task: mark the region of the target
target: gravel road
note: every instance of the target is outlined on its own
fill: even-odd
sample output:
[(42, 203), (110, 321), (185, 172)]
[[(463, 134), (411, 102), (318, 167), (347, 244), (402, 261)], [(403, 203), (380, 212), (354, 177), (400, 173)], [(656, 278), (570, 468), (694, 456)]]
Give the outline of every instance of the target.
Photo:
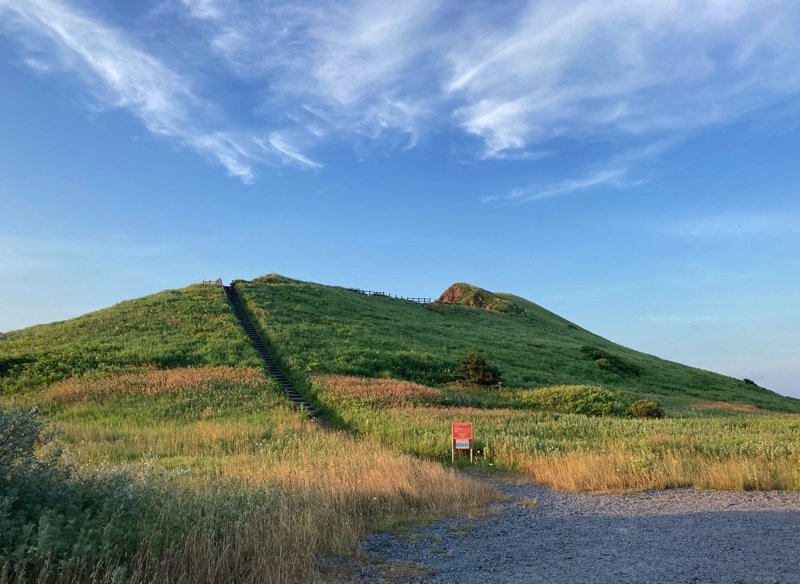
[(800, 492), (736, 492), (681, 490), (653, 491), (629, 495), (597, 495), (557, 493), (540, 486), (493, 481), (512, 501), (498, 505), (497, 514), (482, 520), (447, 520), (404, 536), (372, 535), (363, 546), (371, 560), (359, 568), (358, 579), (362, 582), (383, 582), (389, 565), (425, 565), (431, 573), (392, 581), (440, 584), (510, 583), (739, 583), (800, 584)]

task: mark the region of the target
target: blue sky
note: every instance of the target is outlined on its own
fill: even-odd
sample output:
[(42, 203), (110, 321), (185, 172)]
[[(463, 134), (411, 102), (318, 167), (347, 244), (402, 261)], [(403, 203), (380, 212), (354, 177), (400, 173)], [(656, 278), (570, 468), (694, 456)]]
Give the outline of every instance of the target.
[(349, 1), (279, 2), (220, 0), (0, 0), (0, 296), (0, 331), (67, 318), (122, 300), (207, 279), (251, 278), (266, 273), (416, 296), (435, 296), (455, 280), (522, 295), (612, 340), (660, 356), (755, 381), (783, 393), (800, 396), (800, 180), (796, 160), (800, 135), (800, 5), (789, 0), (623, 1)]

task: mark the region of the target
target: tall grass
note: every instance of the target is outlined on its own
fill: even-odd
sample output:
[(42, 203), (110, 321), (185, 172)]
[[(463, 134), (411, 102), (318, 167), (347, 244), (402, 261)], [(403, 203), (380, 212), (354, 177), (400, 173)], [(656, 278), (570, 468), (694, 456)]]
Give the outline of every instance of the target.
[(443, 407), (434, 401), (424, 404), (415, 398), (389, 404), (379, 400), (370, 402), (362, 391), (360, 399), (349, 398), (353, 390), (342, 390), (350, 379), (321, 376), (315, 380), (319, 399), (324, 403), (335, 403), (340, 417), (357, 432), (376, 438), (386, 445), (430, 460), (447, 461), (450, 456), (449, 430), (451, 421), (472, 421), (475, 427), (478, 464), (520, 472), (545, 485), (568, 491), (620, 491), (656, 488), (687, 487), (742, 490), (800, 489), (800, 416), (793, 414), (727, 412), (713, 417), (707, 414), (677, 418), (649, 420), (553, 413), (544, 411), (504, 408)]
[[(66, 519), (99, 535), (93, 552), (81, 555), (56, 540), (46, 545), (7, 547), (0, 551), (0, 582), (40, 581), (45, 582), (316, 582), (325, 579), (319, 560), (331, 554), (348, 554), (365, 531), (479, 509), (496, 495), (489, 487), (461, 476), (439, 464), (392, 451), (373, 439), (358, 440), (339, 432), (325, 431), (289, 408), (277, 387), (256, 369), (218, 368), (140, 371), (103, 379), (89, 378), (60, 381), (44, 392), (15, 398), (18, 407), (37, 403), (61, 431), (58, 439), (65, 444), (65, 460), (75, 469), (69, 481), (79, 486), (89, 477), (117, 476), (117, 487), (108, 489), (101, 508), (113, 508), (121, 500), (136, 500), (136, 520), (126, 514), (130, 535), (122, 547), (104, 548), (102, 532), (112, 528), (113, 519), (74, 510), (65, 511)], [(36, 541), (48, 541), (36, 532), (41, 521), (29, 526)]]

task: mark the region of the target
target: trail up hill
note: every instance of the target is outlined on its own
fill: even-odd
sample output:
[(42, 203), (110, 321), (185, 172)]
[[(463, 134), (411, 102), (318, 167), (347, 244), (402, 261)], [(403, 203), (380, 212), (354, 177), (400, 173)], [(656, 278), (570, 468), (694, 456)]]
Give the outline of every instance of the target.
[(435, 303), (425, 305), (379, 296), (366, 296), (348, 289), (292, 280), (276, 274), (237, 283), (237, 289), (287, 369), (304, 374), (323, 373), (400, 378), (434, 385), (448, 382), (466, 352), (477, 351), (502, 372), (506, 387), (530, 387), (563, 384), (593, 384), (676, 403), (709, 400), (743, 402), (770, 409), (800, 411), (800, 400), (785, 397), (737, 379), (672, 362), (615, 344), (582, 328), (528, 300), (507, 293), (493, 293), (462, 282), (449, 287)]
[[(270, 275), (250, 281), (237, 281), (236, 289), (249, 316), (272, 353), (287, 373), (298, 379), (313, 373), (324, 373), (397, 378), (435, 385), (449, 382), (466, 352), (478, 351), (502, 373), (505, 387), (533, 387), (564, 384), (595, 384), (637, 395), (652, 396), (666, 403), (681, 404), (696, 401), (729, 401), (746, 403), (769, 409), (800, 412), (800, 402), (733, 378), (671, 362), (615, 344), (576, 325), (528, 300), (510, 294), (490, 292), (464, 283), (454, 284), (434, 303), (422, 304), (381, 296), (367, 296), (356, 291)], [(75, 319), (0, 334), (0, 392), (5, 394), (32, 391), (72, 375), (112, 372), (140, 366), (161, 368), (201, 365), (258, 365), (260, 360), (238, 322), (221, 286), (196, 285), (128, 301)]]

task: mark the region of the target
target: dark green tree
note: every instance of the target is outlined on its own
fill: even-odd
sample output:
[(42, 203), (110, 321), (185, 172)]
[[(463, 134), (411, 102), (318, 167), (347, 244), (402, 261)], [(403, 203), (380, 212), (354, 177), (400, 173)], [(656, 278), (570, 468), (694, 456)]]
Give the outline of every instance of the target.
[(485, 386), (489, 386), (500, 385), (502, 382), (500, 370), (488, 364), (484, 356), (476, 352), (469, 352), (462, 360), (456, 372), (456, 379), (469, 384)]

